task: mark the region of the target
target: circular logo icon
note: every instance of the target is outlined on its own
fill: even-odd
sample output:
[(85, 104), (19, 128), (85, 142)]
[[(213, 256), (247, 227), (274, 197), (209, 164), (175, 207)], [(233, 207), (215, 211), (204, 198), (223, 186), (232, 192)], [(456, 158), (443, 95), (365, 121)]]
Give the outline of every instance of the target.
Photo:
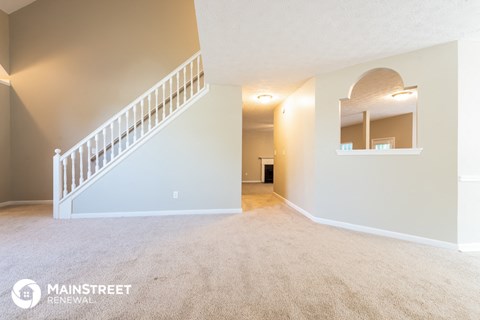
[(20, 308), (27, 309), (35, 307), (39, 302), (41, 298), (41, 290), (39, 285), (35, 281), (28, 279), (23, 279), (15, 283), (11, 292), (11, 296), (14, 303)]

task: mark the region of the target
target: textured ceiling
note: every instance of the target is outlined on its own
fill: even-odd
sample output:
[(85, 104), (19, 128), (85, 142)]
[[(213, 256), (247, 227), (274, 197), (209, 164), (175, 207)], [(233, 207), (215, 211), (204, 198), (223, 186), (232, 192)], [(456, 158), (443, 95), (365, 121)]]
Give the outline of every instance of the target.
[[(256, 121), (261, 124), (272, 120), (271, 110), (303, 82), (313, 76), (363, 62), (419, 49), (463, 38), (480, 39), (480, 0), (364, 0), (324, 0), (320, 1), (304, 0), (222, 0), (195, 0), (200, 40), (207, 78), (210, 83), (243, 85), (245, 125), (252, 126), (251, 121)], [(266, 92), (273, 94), (277, 100), (269, 106), (260, 105), (253, 97)]]
[(0, 0), (0, 9), (8, 14), (9, 14), (16, 11), (25, 6), (37, 0)]
[(377, 69), (369, 72), (356, 83), (352, 90), (350, 99), (344, 99), (341, 103), (341, 121), (342, 127), (354, 124), (361, 123), (363, 119), (363, 112), (369, 110), (371, 121), (407, 113), (414, 112), (416, 108), (417, 94), (416, 89), (410, 89), (413, 93), (404, 100), (397, 100), (392, 97), (392, 94), (404, 90), (404, 85), (402, 79), (395, 71), (388, 69)]

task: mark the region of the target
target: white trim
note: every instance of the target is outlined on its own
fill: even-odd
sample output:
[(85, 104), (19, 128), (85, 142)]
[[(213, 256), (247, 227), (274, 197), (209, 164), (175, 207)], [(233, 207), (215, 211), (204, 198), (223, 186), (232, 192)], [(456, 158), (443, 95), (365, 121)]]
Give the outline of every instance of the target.
[(458, 249), (462, 252), (480, 252), (480, 243), (466, 243), (464, 244), (460, 244), (458, 245)]
[(71, 213), (71, 219), (88, 218), (107, 218), (130, 217), (147, 217), (162, 216), (185, 215), (212, 215), (216, 214), (220, 215), (225, 214), (239, 214), (243, 213), (242, 208), (238, 208), (234, 209), (216, 209), (194, 210), (177, 210), (155, 211), (149, 211), (127, 212), (117, 212), (83, 213)]
[(97, 181), (106, 174), (112, 170), (118, 165), (126, 158), (147, 142), (160, 131), (170, 124), (173, 120), (177, 118), (186, 111), (192, 106), (201, 98), (206, 95), (209, 91), (209, 86), (210, 85), (206, 84), (203, 90), (195, 96), (177, 111), (170, 116), (167, 117), (157, 128), (153, 129), (147, 133), (141, 138), (132, 146), (130, 147), (119, 156), (115, 157), (115, 161), (111, 162), (103, 169), (97, 174), (92, 175), (86, 182), (78, 187), (60, 200), (60, 204), (66, 200), (71, 198), (76, 195), (78, 195), (81, 190), (91, 185)]
[(23, 201), (9, 201), (1, 203), (0, 204), (0, 208), (9, 206), (20, 205), (36, 205), (47, 204), (51, 204), (54, 202), (51, 200), (27, 200)]
[(275, 192), (273, 192), (274, 195), (284, 202), (289, 206), (305, 216), (311, 220), (315, 222), (316, 222), (315, 220), (316, 218), (311, 214), (307, 211), (288, 200), (282, 196)]
[(459, 181), (462, 182), (480, 182), (480, 175), (463, 175), (459, 176)]
[(258, 183), (262, 183), (262, 181), (258, 180), (252, 180), (248, 181), (243, 181), (241, 182), (247, 184)]
[(10, 80), (6, 79), (0, 79), (0, 84), (6, 85), (7, 86), (11, 86)]
[(380, 229), (359, 225), (352, 224), (338, 221), (320, 218), (315, 216), (274, 192), (274, 195), (283, 200), (286, 204), (316, 223), (337, 227), (349, 230), (381, 236), (407, 241), (443, 248), (457, 250), (458, 248), (456, 244), (448, 242), (426, 238), (413, 235)]
[(377, 155), (420, 155), (424, 148), (406, 148), (404, 149), (394, 149), (380, 150), (368, 149), (346, 150), (336, 150), (337, 155), (344, 156), (354, 156)]

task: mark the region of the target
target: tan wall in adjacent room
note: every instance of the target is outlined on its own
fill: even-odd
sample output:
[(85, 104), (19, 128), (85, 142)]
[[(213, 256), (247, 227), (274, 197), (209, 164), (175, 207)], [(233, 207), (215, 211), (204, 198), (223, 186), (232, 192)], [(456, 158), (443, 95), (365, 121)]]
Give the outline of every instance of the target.
[(354, 124), (356, 125), (352, 125), (341, 128), (341, 143), (349, 143), (349, 142), (353, 143), (353, 149), (363, 149), (364, 147), (363, 136), (363, 128), (362, 124)]
[(273, 158), (274, 153), (273, 130), (268, 131), (248, 130), (243, 130), (242, 149), (242, 181), (261, 182), (261, 161), (258, 157), (268, 157)]
[[(395, 137), (395, 148), (412, 148), (412, 135), (413, 113), (407, 114), (371, 121), (370, 126), (370, 139)], [(362, 124), (358, 124), (341, 128), (341, 143), (353, 142), (353, 149), (362, 149), (364, 144), (363, 141), (363, 133)]]
[(14, 200), (39, 200), (52, 198), (52, 157), (54, 148), (68, 149), (165, 76), (198, 50), (199, 46), (193, 0), (160, 1), (154, 0), (72, 0), (66, 1), (40, 0), (10, 15), (11, 54), (10, 58), (12, 87), (11, 95), (12, 109), (13, 176), (12, 190)]

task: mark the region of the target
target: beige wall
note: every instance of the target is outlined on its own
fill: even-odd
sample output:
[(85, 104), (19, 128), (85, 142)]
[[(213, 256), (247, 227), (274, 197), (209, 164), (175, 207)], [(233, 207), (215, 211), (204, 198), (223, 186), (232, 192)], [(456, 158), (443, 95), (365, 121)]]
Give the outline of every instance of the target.
[[(178, 210), (241, 209), (241, 175), (242, 129), (242, 96), (240, 87), (211, 85), (209, 93), (198, 101), (189, 109), (143, 145), (73, 200), (73, 213), (129, 212)], [(173, 190), (179, 192), (178, 200), (172, 198)], [(141, 190), (132, 193), (131, 190)], [(115, 192), (111, 192), (113, 185)]]
[(244, 130), (242, 138), (242, 170), (243, 174), (242, 179), (244, 181), (257, 182), (261, 182), (261, 161), (258, 157), (269, 157), (273, 158), (274, 152), (273, 130), (266, 131), (254, 130)]
[(9, 87), (5, 85), (0, 84), (0, 155), (0, 203), (11, 200), (10, 185), (10, 179), (11, 177), (10, 168), (10, 118)]
[(276, 154), (274, 159), (275, 163), (274, 168), (275, 173), (274, 186), (274, 191), (278, 194), (306, 210), (314, 213), (315, 205), (315, 164), (314, 160), (315, 148), (315, 79), (310, 79), (290, 96), (280, 105), (274, 109), (274, 143)]
[[(391, 137), (395, 137), (395, 148), (412, 148), (412, 135), (413, 113), (401, 115), (396, 116), (373, 121), (370, 124), (370, 139), (386, 138)], [(363, 127), (361, 123), (356, 125), (349, 126), (341, 128), (341, 143), (353, 142), (353, 149), (363, 149), (364, 144), (363, 139)]]
[(464, 41), (459, 41), (459, 114), (458, 121), (459, 125), (458, 144), (458, 174), (459, 178), (458, 203), (458, 241), (462, 244), (470, 244), (475, 243), (478, 251), (480, 247), (480, 141), (480, 128), (479, 124), (480, 120), (480, 97), (478, 93), (480, 82), (480, 62), (478, 58), (480, 55), (480, 42)]
[[(419, 236), (454, 243), (457, 239), (457, 135), (458, 91), (457, 44), (455, 42), (362, 64), (316, 77), (316, 194), (316, 210), (311, 213), (320, 218)], [(423, 147), (423, 152), (419, 155), (349, 156), (338, 156), (335, 151), (340, 140), (340, 124), (338, 103), (339, 99), (347, 95), (350, 87), (366, 72), (377, 67), (391, 68), (402, 76), (405, 86), (418, 85), (418, 137), (419, 147)]]
[(7, 74), (9, 71), (9, 64), (10, 56), (9, 49), (10, 51), (9, 40), (9, 16), (0, 9), (0, 80), (4, 75), (5, 77), (4, 70)]
[[(10, 155), (11, 151), (10, 144), (10, 87), (0, 83), (0, 163), (0, 203), (11, 200), (10, 185)], [(9, 68), (9, 21), (8, 16), (4, 12), (0, 10), (0, 64), (7, 72)], [(1, 80), (3, 70), (0, 69), (0, 78)]]
[(52, 162), (53, 150), (58, 147), (65, 151), (171, 71), (199, 49), (193, 0), (162, 1), (152, 0), (72, 0), (66, 1), (40, 0), (10, 15), (12, 92), (11, 97), (12, 106), (13, 180), (12, 189), (14, 200), (52, 199)]

